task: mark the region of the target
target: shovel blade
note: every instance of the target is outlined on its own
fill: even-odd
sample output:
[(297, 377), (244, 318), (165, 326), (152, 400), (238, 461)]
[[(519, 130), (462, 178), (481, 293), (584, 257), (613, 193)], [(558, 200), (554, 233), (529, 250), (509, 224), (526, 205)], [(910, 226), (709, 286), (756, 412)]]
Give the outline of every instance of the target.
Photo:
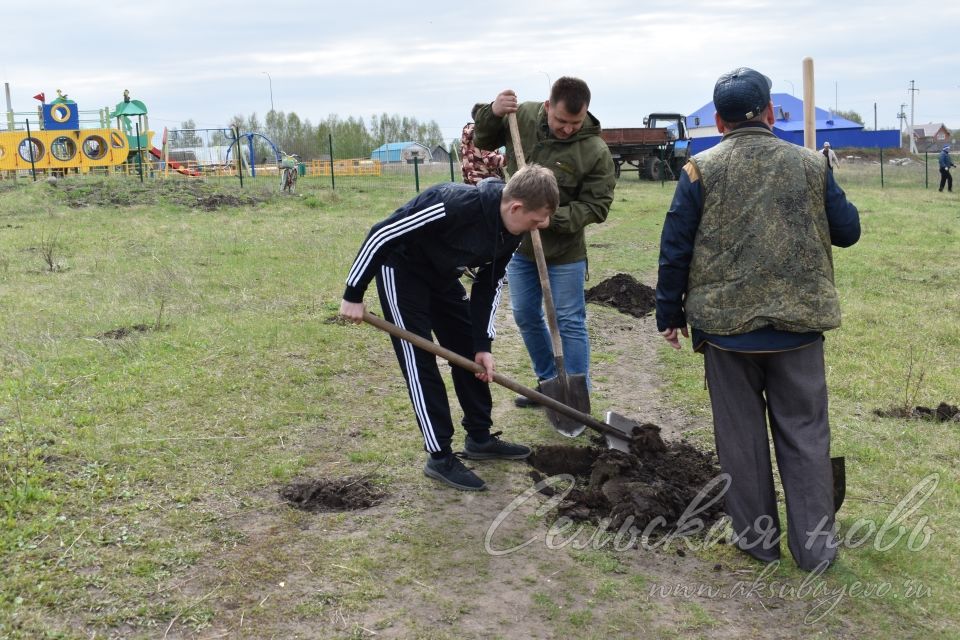
[[(585, 375), (581, 374), (559, 376), (539, 382), (540, 391), (551, 398), (582, 413), (590, 414), (590, 399)], [(585, 425), (548, 407), (543, 407), (551, 423), (558, 432), (571, 438), (579, 436), (586, 429)]]
[(618, 413), (609, 410), (605, 415), (605, 423), (620, 434), (605, 433), (604, 438), (609, 448), (618, 450), (627, 453), (631, 453), (630, 444), (634, 436), (635, 430), (640, 427), (639, 423)]
[(833, 498), (835, 513), (839, 510), (844, 500), (846, 484), (845, 477), (845, 457), (831, 457), (831, 462), (833, 473)]

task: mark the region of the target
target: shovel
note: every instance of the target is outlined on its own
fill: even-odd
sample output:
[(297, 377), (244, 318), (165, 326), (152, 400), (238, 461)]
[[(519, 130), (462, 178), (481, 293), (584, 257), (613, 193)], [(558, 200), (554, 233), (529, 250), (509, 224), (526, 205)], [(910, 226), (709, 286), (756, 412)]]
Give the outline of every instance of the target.
[[(603, 435), (609, 448), (630, 453), (630, 444), (640, 432), (641, 426), (636, 422), (613, 412), (607, 412), (607, 423), (597, 420), (590, 415), (560, 402), (549, 396), (522, 385), (505, 376), (495, 372), (493, 378), (495, 382), (563, 416), (572, 423), (579, 425), (580, 431), (588, 427)], [(475, 362), (416, 334), (401, 328), (365, 310), (363, 320), (399, 339), (404, 340), (421, 349), (446, 360), (452, 364), (475, 373), (483, 372), (484, 368)]]
[(835, 512), (839, 510), (845, 498), (846, 481), (845, 466), (845, 456), (831, 457), (831, 462), (833, 474), (833, 499)]
[[(543, 303), (551, 336), (557, 376), (540, 382), (540, 388), (542, 393), (583, 414), (590, 414), (590, 401), (586, 378), (584, 374), (569, 375), (565, 372), (561, 338), (546, 264), (539, 230), (535, 228), (529, 232), (535, 256), (543, 297)], [(567, 414), (558, 411), (549, 404), (537, 402), (545, 407), (547, 415), (556, 430), (565, 436), (577, 438), (586, 428), (585, 424)], [(508, 118), (509, 126), (518, 168), (526, 166), (515, 113), (509, 113)]]

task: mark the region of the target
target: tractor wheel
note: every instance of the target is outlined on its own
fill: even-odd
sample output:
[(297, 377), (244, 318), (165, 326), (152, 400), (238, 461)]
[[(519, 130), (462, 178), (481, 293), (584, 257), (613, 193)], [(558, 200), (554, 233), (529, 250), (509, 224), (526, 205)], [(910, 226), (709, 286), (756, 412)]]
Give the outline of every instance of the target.
[(662, 170), (663, 172), (663, 163), (657, 158), (648, 158), (645, 164), (646, 177), (650, 180), (655, 181), (661, 180)]

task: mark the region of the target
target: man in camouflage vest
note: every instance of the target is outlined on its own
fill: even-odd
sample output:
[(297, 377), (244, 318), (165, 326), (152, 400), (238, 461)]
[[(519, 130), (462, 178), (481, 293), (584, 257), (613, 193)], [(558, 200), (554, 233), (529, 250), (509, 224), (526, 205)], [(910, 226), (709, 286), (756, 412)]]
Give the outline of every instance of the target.
[(693, 157), (683, 170), (663, 226), (656, 298), (656, 318), (659, 332), (673, 348), (680, 348), (679, 335), (693, 331), (693, 350), (703, 353), (713, 414), (716, 445), (721, 468), (731, 481), (724, 500), (737, 547), (765, 563), (778, 560), (781, 534), (767, 432), (768, 416), (786, 501), (788, 547), (797, 564), (806, 571), (822, 570), (836, 559), (836, 545), (827, 392), (824, 369), (823, 332), (840, 326), (840, 310), (834, 281), (831, 245), (845, 247), (856, 243), (860, 235), (859, 213), (836, 183), (822, 154), (780, 140), (771, 131), (774, 120), (769, 78), (747, 67), (720, 76), (714, 89), (717, 128), (724, 136), (718, 145)]

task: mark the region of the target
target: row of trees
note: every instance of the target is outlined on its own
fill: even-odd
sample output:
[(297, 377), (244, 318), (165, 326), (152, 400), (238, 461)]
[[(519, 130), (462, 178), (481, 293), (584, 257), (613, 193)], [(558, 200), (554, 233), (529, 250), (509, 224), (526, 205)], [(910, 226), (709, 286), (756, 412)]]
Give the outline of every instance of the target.
[[(257, 132), (267, 137), (285, 153), (299, 155), (302, 160), (310, 160), (330, 156), (329, 141), (332, 136), (334, 158), (340, 159), (369, 157), (373, 150), (383, 144), (393, 142), (416, 141), (430, 148), (445, 144), (440, 127), (435, 121), (421, 122), (412, 117), (385, 114), (372, 116), (368, 125), (362, 117), (342, 119), (334, 113), (317, 125), (313, 125), (309, 119), (303, 120), (294, 112), (287, 113), (270, 110), (262, 123), (255, 113), (249, 116), (237, 115), (231, 119), (230, 127), (238, 126), (242, 132)], [(181, 147), (204, 147), (203, 138), (193, 131), (197, 127), (192, 119), (181, 123), (181, 128), (172, 144)], [(209, 137), (209, 147), (230, 144), (226, 131), (213, 131)], [(263, 141), (255, 141), (257, 158), (269, 158), (272, 153)]]

